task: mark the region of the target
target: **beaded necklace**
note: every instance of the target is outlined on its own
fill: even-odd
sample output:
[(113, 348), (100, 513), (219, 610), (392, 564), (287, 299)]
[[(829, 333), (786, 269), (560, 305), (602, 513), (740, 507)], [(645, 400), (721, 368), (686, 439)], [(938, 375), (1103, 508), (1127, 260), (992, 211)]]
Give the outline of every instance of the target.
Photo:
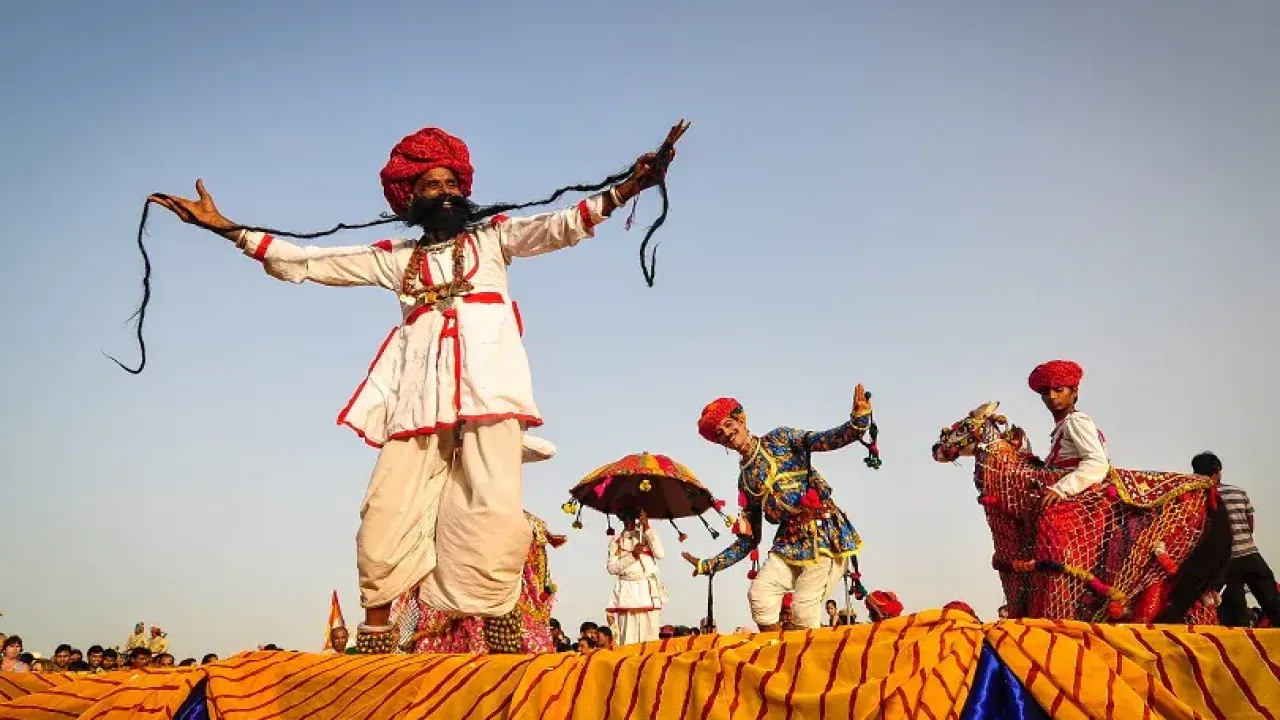
[(436, 305), (443, 310), (451, 307), (454, 298), (462, 296), (473, 289), (473, 285), (465, 276), (465, 249), (467, 234), (462, 232), (452, 240), (452, 278), (446, 282), (434, 284), (415, 291), (415, 285), (422, 285), (419, 281), (423, 264), (428, 261), (429, 254), (436, 249), (419, 242), (415, 247), (404, 272), (400, 292), (400, 300), (407, 305)]

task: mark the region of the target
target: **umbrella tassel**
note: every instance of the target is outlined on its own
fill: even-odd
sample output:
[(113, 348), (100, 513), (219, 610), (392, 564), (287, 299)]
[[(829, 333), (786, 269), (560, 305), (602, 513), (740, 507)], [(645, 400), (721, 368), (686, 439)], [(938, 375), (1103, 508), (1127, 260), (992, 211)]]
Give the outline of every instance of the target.
[(862, 577), (857, 556), (851, 556), (851, 570), (847, 573), (847, 578), (852, 584), (852, 588), (847, 591), (856, 599), (860, 601), (866, 598), (868, 594), (866, 589), (861, 580)]
[(572, 525), (573, 529), (580, 530), (584, 527), (581, 521), (581, 517), (583, 506), (579, 505), (577, 508), (576, 513), (575, 520)]
[[(883, 464), (880, 455), (878, 444), (879, 429), (872, 414), (870, 421), (867, 437), (859, 439), (859, 443), (863, 445), (867, 450), (867, 457), (863, 460), (867, 467), (874, 470), (880, 469)], [(869, 399), (870, 394), (866, 395)]]
[(683, 544), (689, 536), (680, 530), (672, 518), (668, 518), (668, 523), (676, 530), (678, 537), (678, 541)]
[(713, 528), (710, 525), (702, 515), (697, 516), (699, 520), (709, 532), (714, 540), (719, 537), (719, 533)]
[(615, 531), (611, 523), (611, 516), (606, 514), (606, 519), (607, 527), (606, 536), (615, 536)]

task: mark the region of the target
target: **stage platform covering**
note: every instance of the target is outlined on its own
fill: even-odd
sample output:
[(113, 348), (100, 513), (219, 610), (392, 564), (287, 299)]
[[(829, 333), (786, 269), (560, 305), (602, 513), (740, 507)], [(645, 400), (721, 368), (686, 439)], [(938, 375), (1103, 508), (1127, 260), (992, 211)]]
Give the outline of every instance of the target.
[(982, 624), (960, 611), (929, 611), (876, 624), (808, 631), (680, 638), (607, 652), (530, 656), (368, 656), (254, 652), (205, 667), (89, 675), (0, 674), (0, 719), (155, 718), (254, 720), (261, 718), (387, 718), (659, 720), (930, 718), (1275, 718), (1280, 711), (1280, 630), (1247, 630), (1194, 626), (1109, 626), (1074, 622), (1010, 621)]

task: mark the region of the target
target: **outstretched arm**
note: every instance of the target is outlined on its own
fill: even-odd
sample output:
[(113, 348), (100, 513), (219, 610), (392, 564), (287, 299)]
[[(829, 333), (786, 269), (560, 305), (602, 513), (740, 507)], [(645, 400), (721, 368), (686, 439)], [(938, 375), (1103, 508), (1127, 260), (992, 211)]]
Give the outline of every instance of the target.
[(609, 214), (604, 212), (606, 201), (604, 196), (596, 196), (580, 202), (574, 207), (559, 211), (526, 217), (503, 220), (496, 225), (501, 248), (508, 263), (516, 257), (532, 257), (576, 245), (584, 238), (593, 237), (595, 226), (604, 221)]
[(393, 254), (373, 247), (358, 246), (333, 248), (301, 247), (263, 233), (242, 230), (240, 225), (223, 216), (200, 180), (196, 181), (198, 199), (194, 200), (154, 193), (149, 200), (170, 210), (184, 222), (202, 227), (229, 239), (247, 255), (261, 261), (268, 274), (282, 280), (298, 283), (308, 280), (321, 284), (335, 286), (378, 286), (396, 290), (400, 279), (393, 263)]
[(789, 428), (784, 430), (789, 443), (798, 451), (823, 452), (836, 450), (846, 447), (859, 439), (866, 431), (869, 425), (869, 415), (861, 418), (852, 418), (848, 421), (832, 429), (821, 431), (806, 431)]
[(739, 535), (731, 545), (719, 554), (705, 560), (700, 560), (695, 563), (695, 574), (704, 575), (720, 572), (736, 564), (746, 557), (760, 545), (762, 534), (762, 513), (760, 505), (753, 499), (747, 508), (743, 512), (751, 527), (751, 532), (749, 536)]
[(788, 428), (785, 432), (788, 442), (796, 450), (802, 452), (822, 452), (840, 449), (858, 440), (869, 427), (872, 410), (870, 400), (863, 385), (858, 384), (855, 389), (853, 406), (849, 420), (837, 427), (823, 431), (802, 431)]
[(682, 120), (667, 137), (670, 152), (663, 151), (662, 158), (651, 152), (638, 158), (628, 179), (601, 194), (580, 202), (575, 207), (557, 212), (546, 213), (525, 218), (505, 220), (498, 224), (501, 247), (508, 262), (517, 257), (531, 257), (575, 245), (583, 239), (594, 235), (594, 228), (617, 209), (648, 188), (656, 186), (665, 175), (668, 166), (675, 156), (674, 144), (688, 128), (688, 124)]
[(394, 253), (372, 246), (320, 247), (297, 245), (259, 232), (239, 231), (232, 240), (247, 255), (261, 261), (267, 274), (281, 280), (294, 283), (308, 281), (329, 286), (377, 286), (392, 290), (399, 290), (401, 270), (396, 266)]

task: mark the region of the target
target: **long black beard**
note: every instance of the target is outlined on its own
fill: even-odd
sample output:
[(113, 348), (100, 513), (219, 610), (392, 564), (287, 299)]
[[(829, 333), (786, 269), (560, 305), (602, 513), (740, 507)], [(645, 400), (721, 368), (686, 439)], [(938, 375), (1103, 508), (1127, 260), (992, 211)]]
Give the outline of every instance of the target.
[(478, 222), (476, 215), (481, 210), (479, 206), (467, 198), (457, 195), (445, 195), (431, 198), (419, 196), (414, 198), (406, 210), (404, 217), (404, 225), (421, 228), (423, 232), (423, 242), (430, 244), (449, 240), (470, 229)]
[[(522, 203), (502, 203), (477, 207), (468, 200), (469, 216), (461, 229), (470, 229), (499, 214), (552, 204), (568, 193), (592, 193), (601, 191), (628, 180), (635, 173), (633, 166), (613, 174), (594, 184), (579, 184), (562, 187), (544, 199)], [(135, 240), (144, 262), (143, 295), (138, 308), (128, 320), (136, 319), (135, 334), (140, 352), (140, 362), (136, 368), (130, 368), (111, 355), (106, 356), (129, 374), (140, 375), (146, 365), (147, 355), (143, 331), (143, 324), (151, 296), (151, 265), (144, 241), (150, 203), (150, 198), (144, 204)], [(261, 226), (235, 226), (228, 229), (259, 232), (279, 237), (308, 240), (329, 236), (344, 230), (362, 229), (397, 223), (409, 224), (409, 211), (402, 217), (386, 212), (373, 221), (353, 224), (340, 223), (326, 230), (302, 233)], [(655, 232), (665, 223), (669, 208), (669, 200), (664, 172), (656, 185), (662, 202), (660, 214), (647, 229), (639, 249), (641, 269), (647, 285), (653, 288), (656, 274), (657, 244), (650, 253), (647, 248)], [(658, 150), (659, 157), (672, 150), (665, 142)], [(215, 229), (196, 223), (209, 230)]]

